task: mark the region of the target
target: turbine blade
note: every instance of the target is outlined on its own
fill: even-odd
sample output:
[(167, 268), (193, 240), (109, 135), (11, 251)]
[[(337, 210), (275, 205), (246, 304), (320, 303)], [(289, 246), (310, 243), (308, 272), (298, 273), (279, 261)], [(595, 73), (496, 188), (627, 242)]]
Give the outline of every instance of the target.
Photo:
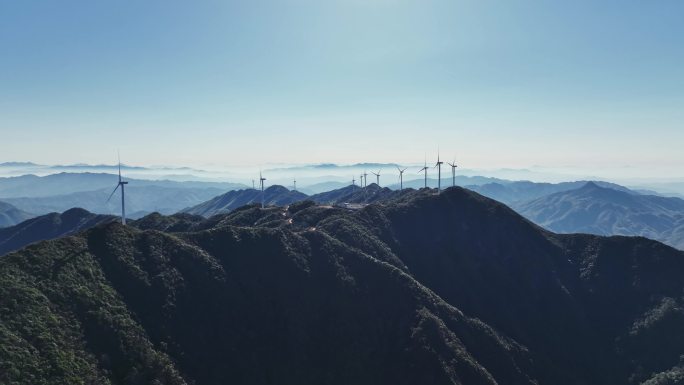
[(106, 202), (107, 203), (108, 203), (114, 194), (120, 186), (120, 184), (117, 184), (117, 185), (108, 198)]

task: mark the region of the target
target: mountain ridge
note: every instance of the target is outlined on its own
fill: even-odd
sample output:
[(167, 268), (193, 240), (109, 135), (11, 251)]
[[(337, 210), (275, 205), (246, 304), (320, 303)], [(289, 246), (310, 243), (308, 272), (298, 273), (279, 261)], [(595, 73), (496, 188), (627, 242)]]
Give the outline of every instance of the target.
[(92, 214), (86, 210), (78, 208), (74, 208), (61, 213), (52, 213), (32, 218), (13, 226), (4, 228), (0, 228), (0, 256), (12, 251), (20, 249), (30, 244), (44, 240), (57, 238), (73, 234), (93, 227), (99, 224), (116, 220), (114, 216)]
[(286, 187), (278, 185), (272, 185), (265, 189), (263, 193), (259, 190), (253, 189), (233, 190), (217, 196), (195, 206), (181, 210), (182, 213), (186, 213), (208, 217), (218, 214), (227, 213), (242, 206), (257, 203), (261, 203), (263, 198), (264, 205), (285, 205), (307, 199), (307, 195), (297, 191), (287, 189)]
[[(85, 360), (77, 368), (87, 378), (104, 378), (131, 383), (179, 383), (216, 384), (231, 381), (257, 383), (327, 383), (562, 384), (648, 383), (663, 384), (680, 370), (684, 328), (682, 306), (684, 253), (643, 238), (558, 235), (542, 229), (503, 205), (463, 188), (450, 188), (437, 195), (434, 190), (413, 191), (395, 199), (355, 210), (301, 203), (262, 209), (254, 205), (204, 220), (194, 217), (177, 217), (171, 222), (190, 224), (189, 231), (166, 233), (153, 229), (167, 220), (157, 215), (147, 218), (148, 231), (113, 223), (101, 224), (76, 236), (40, 243), (0, 258), (0, 289), (29, 293), (37, 289), (45, 294), (54, 318), (34, 317), (58, 348)], [(89, 349), (59, 338), (47, 320), (78, 319), (64, 330), (88, 341)], [(59, 365), (47, 352), (30, 361), (17, 361), (15, 355), (0, 357), (0, 363)], [(0, 312), (1, 325), (18, 325), (33, 312), (24, 311)], [(117, 295), (106, 300), (116, 306), (103, 307), (103, 292)], [(38, 309), (39, 303), (27, 296), (24, 302)], [(75, 300), (84, 311), (74, 313), (71, 307)], [(18, 346), (30, 346), (30, 332)], [(11, 306), (0, 294), (0, 308)]]
[(578, 189), (552, 194), (515, 207), (520, 213), (546, 228), (560, 233), (575, 233), (579, 232), (603, 235), (632, 235), (643, 236), (662, 241), (680, 249), (684, 249), (684, 200), (677, 198), (635, 194), (603, 187), (594, 183), (588, 183)]
[(17, 224), (32, 217), (33, 215), (14, 206), (8, 203), (0, 201), (0, 228), (12, 226)]

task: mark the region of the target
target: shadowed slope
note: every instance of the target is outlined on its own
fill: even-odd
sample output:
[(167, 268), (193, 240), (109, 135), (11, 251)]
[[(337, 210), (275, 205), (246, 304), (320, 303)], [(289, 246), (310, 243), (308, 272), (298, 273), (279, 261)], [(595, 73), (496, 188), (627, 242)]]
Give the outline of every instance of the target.
[(76, 208), (68, 210), (63, 213), (53, 213), (30, 219), (11, 227), (0, 229), (0, 255), (19, 249), (29, 244), (43, 240), (57, 238), (78, 232), (92, 227), (100, 223), (116, 220), (114, 216), (93, 214), (83, 209)]
[[(418, 191), (355, 211), (303, 202), (284, 207), (246, 207), (202, 221), (192, 217), (168, 222), (188, 224), (194, 232), (166, 233), (111, 224), (96, 227), (76, 237), (41, 243), (0, 259), (0, 337), (4, 346), (20, 346), (11, 350), (0, 350), (1, 381), (20, 380), (19, 371), (38, 373), (36, 379), (90, 378), (93, 383), (182, 383), (213, 384), (236, 383), (269, 384), (588, 384), (666, 384), (681, 371), (680, 357), (684, 352), (683, 298), (684, 253), (647, 239), (549, 234), (505, 206), (462, 188), (451, 188), (436, 196), (434, 190)], [(152, 224), (165, 224), (163, 217), (149, 219)], [(40, 320), (30, 329), (23, 328), (32, 319)]]
[[(478, 321), (469, 319), (398, 269), (349, 248), (324, 233), (313, 231), (297, 235), (286, 230), (225, 227), (177, 237), (154, 231), (144, 232), (112, 224), (91, 230), (80, 237), (45, 243), (5, 257), (0, 263), (3, 280), (0, 286), (6, 290), (36, 291), (41, 297), (42, 308), (31, 299), (23, 311), (3, 314), (4, 338), (10, 338), (36, 312), (49, 318), (37, 325), (57, 355), (70, 354), (78, 365), (65, 366), (50, 352), (31, 350), (32, 332), (19, 333), (19, 350), (0, 352), (9, 377), (0, 380), (22, 380), (11, 375), (21, 370), (40, 374), (37, 364), (60, 369), (63, 375), (128, 383), (182, 383), (183, 379), (201, 384), (247, 383), (318, 384), (413, 384), (417, 383), (470, 384), (493, 384), (497, 381), (513, 384), (531, 384), (529, 362), (524, 349)], [(15, 361), (21, 354), (32, 359), (26, 363)], [(85, 281), (91, 282), (80, 293), (75, 289)], [(70, 333), (70, 339), (55, 333), (57, 329)], [(4, 295), (0, 307), (12, 306)]]

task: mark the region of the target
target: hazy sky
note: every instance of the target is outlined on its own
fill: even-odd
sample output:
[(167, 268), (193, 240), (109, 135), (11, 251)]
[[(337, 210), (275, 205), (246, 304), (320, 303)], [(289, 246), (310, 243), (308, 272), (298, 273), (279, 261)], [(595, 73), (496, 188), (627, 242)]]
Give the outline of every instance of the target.
[(498, 1), (305, 0), (186, 1), (159, 0), (75, 1), (0, 0), (0, 161), (25, 160), (49, 163), (112, 162), (119, 147), (126, 163), (181, 165), (340, 162), (421, 162), (426, 151), (434, 153), (438, 144), (445, 155), (471, 167), (544, 167), (630, 169), (643, 174), (648, 166), (677, 174), (684, 166), (684, 0)]

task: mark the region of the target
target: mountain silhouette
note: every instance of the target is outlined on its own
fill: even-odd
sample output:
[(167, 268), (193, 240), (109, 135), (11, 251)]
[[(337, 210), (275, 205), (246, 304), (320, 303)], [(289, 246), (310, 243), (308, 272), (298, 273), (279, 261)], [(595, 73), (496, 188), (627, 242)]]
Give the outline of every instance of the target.
[(11, 226), (21, 222), (34, 216), (33, 215), (21, 210), (10, 204), (0, 201), (0, 228)]
[(155, 230), (167, 232), (177, 232), (190, 231), (198, 225), (204, 222), (205, 218), (201, 216), (185, 213), (179, 213), (167, 216), (154, 212), (130, 223), (134, 227), (144, 230)]
[(318, 203), (327, 204), (354, 203), (370, 203), (383, 201), (395, 198), (403, 194), (413, 190), (406, 189), (402, 192), (384, 187), (381, 187), (374, 182), (364, 187), (352, 185), (339, 189), (313, 195), (308, 198)]
[(599, 186), (629, 193), (636, 194), (636, 193), (623, 186), (607, 182), (599, 181), (593, 182), (579, 181), (556, 183), (542, 183), (526, 181), (503, 181), (505, 182), (483, 184), (479, 185), (467, 185), (466, 187), (483, 195), (509, 205), (517, 206), (523, 203), (556, 193), (578, 189), (589, 183)]
[(117, 219), (114, 216), (93, 214), (83, 209), (75, 208), (61, 213), (53, 213), (37, 217), (24, 221), (17, 225), (5, 228), (0, 228), (0, 256), (14, 250), (16, 250), (38, 241), (57, 238), (76, 233), (79, 231), (91, 228), (98, 224), (112, 221)]
[[(287, 384), (668, 384), (684, 370), (679, 357), (684, 353), (684, 253), (646, 238), (554, 234), (534, 225), (504, 205), (462, 188), (450, 188), (438, 195), (434, 190), (413, 191), (379, 205), (372, 204), (355, 211), (305, 201), (281, 207), (246, 206), (205, 220), (187, 215), (168, 220), (156, 215), (143, 220), (149, 230), (107, 222), (74, 236), (43, 242), (0, 258), (0, 341), (13, 349), (0, 349), (0, 383), (65, 383), (76, 377), (87, 383), (168, 384), (280, 383)], [(154, 228), (167, 223), (181, 223), (191, 231), (164, 232)]]
[[(261, 203), (262, 199), (262, 190), (250, 189), (233, 190), (192, 207), (186, 208), (181, 212), (208, 217), (218, 214), (227, 213), (239, 207), (255, 203)], [(285, 205), (306, 199), (307, 195), (300, 192), (291, 190), (279, 185), (274, 185), (265, 189), (263, 195), (263, 200), (265, 205)]]
[(684, 199), (648, 195), (641, 195), (603, 187), (590, 181), (580, 188), (550, 195), (530, 202), (515, 206), (516, 210), (534, 222), (553, 231), (564, 233), (588, 233), (602, 235), (616, 235), (643, 236), (660, 241), (684, 250)]

